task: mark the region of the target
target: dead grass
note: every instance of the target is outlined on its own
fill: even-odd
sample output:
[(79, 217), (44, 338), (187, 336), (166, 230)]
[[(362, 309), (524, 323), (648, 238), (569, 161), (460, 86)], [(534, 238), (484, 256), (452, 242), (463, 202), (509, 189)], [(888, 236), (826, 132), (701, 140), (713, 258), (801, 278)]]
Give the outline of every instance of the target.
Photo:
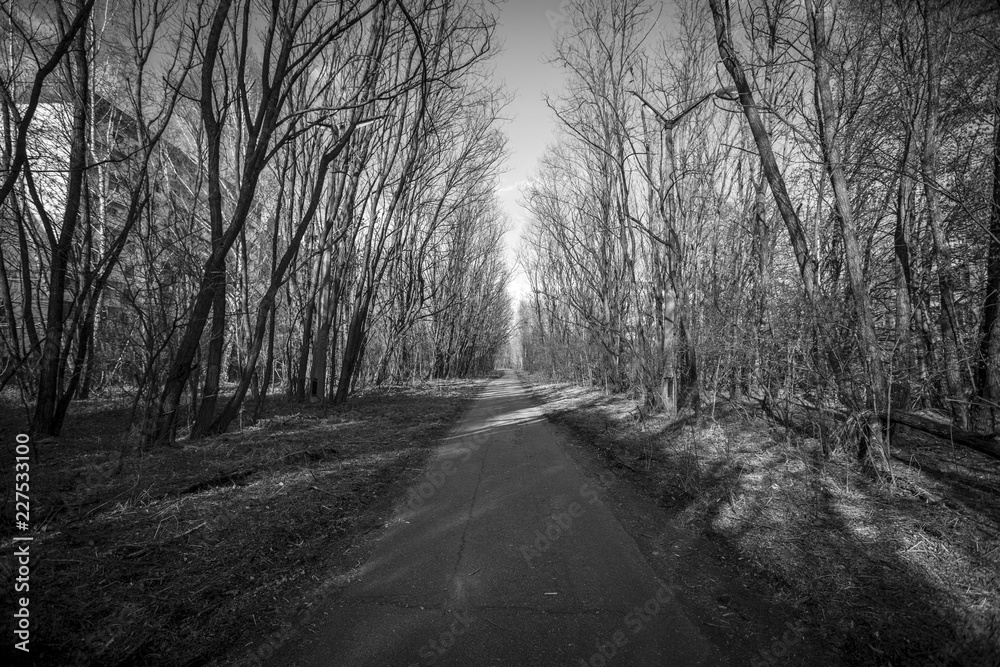
[(731, 552), (745, 576), (765, 581), (776, 596), (794, 605), (826, 645), (848, 665), (1000, 665), (1000, 465), (982, 455), (909, 431), (897, 432), (893, 445), (895, 483), (876, 480), (842, 452), (825, 459), (820, 442), (791, 429), (776, 427), (745, 405), (717, 405), (713, 416), (699, 427), (690, 416), (670, 424), (660, 416), (638, 421), (634, 401), (564, 384), (544, 384), (534, 377), (531, 388), (548, 404), (549, 415), (571, 427), (635, 484), (679, 518)]
[[(395, 501), (447, 428), (455, 421), (486, 381), (452, 381), (367, 393), (338, 408), (276, 401), (261, 422), (238, 432), (172, 449), (123, 448), (111, 424), (121, 428), (123, 417), (96, 400), (79, 404), (58, 442), (39, 444), (40, 461), (32, 465), (31, 506), (35, 536), (31, 577), (32, 656), (36, 665), (191, 665), (245, 661), (247, 649), (273, 636), (312, 600), (311, 593), (330, 586), (365, 558), (365, 535), (382, 526)], [(13, 435), (21, 428), (11, 410), (1, 430), (7, 461), (13, 461)], [(2, 547), (5, 557), (11, 554), (12, 503), (5, 493)], [(10, 570), (4, 569), (4, 592), (13, 590)]]

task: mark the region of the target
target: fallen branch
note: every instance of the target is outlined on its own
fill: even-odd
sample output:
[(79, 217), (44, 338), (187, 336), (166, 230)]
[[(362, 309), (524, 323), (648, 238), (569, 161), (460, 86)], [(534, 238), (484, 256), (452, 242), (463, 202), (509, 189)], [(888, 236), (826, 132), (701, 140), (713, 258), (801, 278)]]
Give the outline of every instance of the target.
[[(975, 450), (992, 458), (1000, 460), (1000, 443), (984, 435), (962, 429), (947, 423), (940, 422), (906, 412), (894, 411), (878, 415), (882, 424), (889, 427), (899, 424)], [(841, 409), (825, 406), (819, 406), (783, 398), (781, 400), (786, 406), (793, 406), (814, 412), (827, 413), (843, 418), (848, 418), (851, 414)], [(765, 406), (765, 410), (773, 419), (777, 417)]]
[(124, 558), (135, 559), (150, 552), (151, 550), (165, 546), (170, 543), (178, 540), (204, 527), (208, 523), (203, 521), (197, 525), (181, 533), (162, 540), (145, 544), (130, 544), (118, 545), (114, 550), (119, 550), (130, 547), (141, 547), (138, 551), (125, 555)]
[(198, 482), (187, 487), (181, 491), (179, 495), (185, 495), (210, 490), (225, 485), (231, 484), (235, 486), (243, 483), (246, 478), (257, 472), (258, 467), (251, 467), (246, 469), (224, 472), (209, 479)]
[(956, 427), (950, 424), (938, 422), (927, 418), (904, 412), (895, 412), (888, 415), (881, 415), (882, 422), (889, 425), (900, 424), (976, 450), (995, 459), (1000, 460), (1000, 443), (979, 434)]
[(640, 474), (642, 471), (638, 470), (623, 460), (614, 452), (610, 446), (604, 448), (606, 460), (607, 459), (614, 462), (621, 466)]

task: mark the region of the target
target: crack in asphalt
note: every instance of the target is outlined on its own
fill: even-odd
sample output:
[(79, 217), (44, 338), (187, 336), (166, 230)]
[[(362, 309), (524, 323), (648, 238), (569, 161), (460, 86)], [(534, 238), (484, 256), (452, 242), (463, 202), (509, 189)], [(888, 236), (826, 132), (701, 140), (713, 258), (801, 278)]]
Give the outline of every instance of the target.
[(483, 478), (487, 456), (490, 449), (490, 443), (486, 442), (482, 452), (476, 484), (474, 488), (468, 512), (463, 527), (456, 559), (448, 584), (450, 590), (459, 575), (458, 571), (465, 551), (467, 533), (472, 520), (478, 498), (479, 489)]
[[(386, 533), (368, 560), (368, 570), (344, 590), (339, 601), (324, 607), (322, 623), (317, 623), (318, 643), (290, 647), (269, 663), (275, 666), (349, 664), (364, 667), (437, 664), (464, 667), (471, 664), (593, 664), (613, 653), (621, 664), (671, 664), (703, 667), (726, 664), (712, 644), (687, 617), (678, 601), (660, 591), (672, 589), (649, 565), (635, 541), (612, 513), (603, 478), (595, 480), (564, 450), (569, 438), (543, 416), (534, 418), (536, 407), (513, 377), (505, 376), (472, 409), (438, 453), (449, 460), (460, 454), (464, 463), (446, 472), (428, 464), (436, 475), (446, 474), (454, 480), (442, 485), (435, 476), (435, 505), (405, 516), (415, 525)], [(587, 522), (575, 523), (581, 513), (562, 506), (570, 500), (585, 502), (583, 483), (594, 485), (601, 503), (586, 507)], [(530, 533), (538, 526), (557, 524), (568, 511), (574, 522), (560, 527), (560, 533), (541, 538)], [(546, 556), (536, 560), (515, 544), (547, 539), (538, 550)], [(637, 634), (621, 645), (626, 629)], [(474, 455), (465, 460), (466, 448)]]

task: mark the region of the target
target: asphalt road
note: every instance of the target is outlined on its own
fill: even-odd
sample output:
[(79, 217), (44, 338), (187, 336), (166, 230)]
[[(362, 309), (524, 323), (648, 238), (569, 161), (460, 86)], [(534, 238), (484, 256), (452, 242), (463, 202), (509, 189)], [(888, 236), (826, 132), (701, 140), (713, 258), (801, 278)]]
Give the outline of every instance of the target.
[(572, 666), (725, 665), (725, 658), (684, 614), (670, 583), (660, 579), (603, 501), (600, 485), (581, 472), (565, 449), (567, 433), (549, 423), (513, 373), (493, 381), (440, 448), (359, 573), (302, 632), (274, 655), (270, 665), (389, 667), (419, 665), (567, 665)]

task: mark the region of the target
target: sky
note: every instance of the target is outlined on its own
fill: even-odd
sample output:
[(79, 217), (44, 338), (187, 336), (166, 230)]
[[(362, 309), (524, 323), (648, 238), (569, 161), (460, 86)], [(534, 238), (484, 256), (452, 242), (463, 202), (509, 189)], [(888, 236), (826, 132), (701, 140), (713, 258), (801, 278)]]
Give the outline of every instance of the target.
[(515, 300), (527, 291), (527, 281), (520, 269), (515, 266), (514, 249), (527, 213), (518, 202), (521, 198), (518, 190), (532, 174), (545, 147), (555, 141), (556, 121), (543, 100), (543, 93), (557, 94), (562, 85), (562, 74), (557, 68), (545, 62), (553, 51), (553, 39), (562, 25), (558, 0), (508, 0), (499, 5), (497, 38), (503, 43), (503, 49), (493, 60), (496, 78), (504, 81), (513, 98), (504, 115), (510, 119), (504, 126), (508, 139), (507, 171), (501, 176), (499, 195), (513, 226), (506, 239), (508, 262), (515, 272), (510, 291)]
[[(558, 96), (564, 82), (564, 76), (558, 67), (547, 63), (554, 51), (554, 40), (559, 31), (568, 29), (569, 25), (560, 4), (568, 4), (568, 0), (497, 0), (498, 14), (497, 38), (503, 45), (502, 50), (493, 57), (496, 78), (505, 82), (512, 99), (504, 114), (510, 120), (503, 125), (508, 138), (507, 171), (501, 176), (499, 196), (513, 226), (506, 236), (507, 261), (515, 273), (510, 288), (515, 307), (519, 298), (528, 294), (528, 282), (522, 270), (516, 264), (515, 249), (528, 212), (520, 205), (521, 196), (519, 190), (533, 173), (545, 148), (555, 141), (557, 126), (554, 116), (543, 100), (543, 93)], [(664, 2), (662, 8), (669, 13), (672, 3)]]

